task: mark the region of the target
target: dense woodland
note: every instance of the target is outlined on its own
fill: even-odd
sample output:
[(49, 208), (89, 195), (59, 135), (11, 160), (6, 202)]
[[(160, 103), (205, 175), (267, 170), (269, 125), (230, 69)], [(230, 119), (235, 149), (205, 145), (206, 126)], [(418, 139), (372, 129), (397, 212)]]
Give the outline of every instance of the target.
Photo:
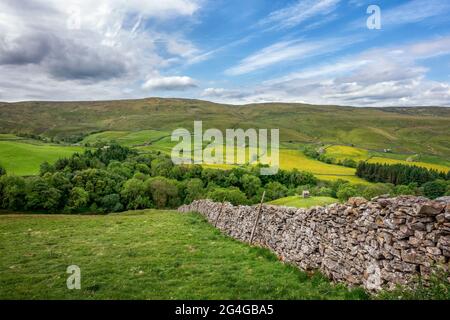
[(431, 198), (450, 194), (449, 189), (448, 176), (416, 167), (359, 164), (358, 175), (370, 181), (379, 182), (389, 182), (366, 185), (355, 185), (342, 180), (331, 182), (320, 181), (310, 173), (296, 170), (290, 171), (281, 170), (274, 176), (259, 176), (259, 167), (246, 166), (225, 170), (206, 168), (198, 165), (186, 166), (175, 166), (167, 155), (159, 153), (138, 154), (135, 150), (114, 144), (109, 146), (58, 160), (55, 164), (42, 163), (39, 176), (23, 177), (8, 175), (4, 169), (0, 168), (0, 208), (15, 211), (36, 211), (74, 213), (104, 213), (147, 208), (174, 208), (197, 199), (208, 198), (217, 201), (225, 200), (235, 204), (254, 204), (259, 202), (265, 190), (267, 201), (297, 194), (309, 189), (313, 196), (329, 196), (344, 201), (353, 196), (362, 196), (369, 199), (382, 194), (399, 195), (406, 194), (427, 196)]
[(391, 165), (383, 164), (360, 162), (357, 168), (356, 175), (371, 182), (389, 183), (395, 185), (400, 185), (415, 184), (422, 187), (425, 195), (431, 198), (434, 198), (445, 195), (450, 195), (449, 191), (450, 181), (450, 171), (446, 173), (420, 167), (397, 164)]

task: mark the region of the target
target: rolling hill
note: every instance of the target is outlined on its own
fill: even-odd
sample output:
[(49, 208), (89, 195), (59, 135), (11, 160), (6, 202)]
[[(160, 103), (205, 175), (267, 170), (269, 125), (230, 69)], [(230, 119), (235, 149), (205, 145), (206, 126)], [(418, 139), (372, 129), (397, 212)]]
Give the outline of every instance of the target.
[(154, 130), (170, 131), (179, 127), (192, 128), (194, 120), (203, 120), (204, 129), (211, 128), (280, 128), (280, 139), (284, 144), (313, 143), (352, 145), (362, 148), (378, 150), (388, 148), (398, 153), (425, 154), (434, 155), (446, 159), (450, 159), (450, 108), (428, 107), (406, 108), (360, 108), (336, 106), (320, 106), (301, 104), (269, 103), (238, 106), (221, 104), (198, 100), (150, 98), (139, 100), (76, 102), (34, 102), (0, 103), (0, 129), (2, 133), (31, 133), (57, 139), (80, 137), (84, 138), (90, 134), (105, 131), (131, 131)]
[[(40, 164), (45, 161), (53, 162), (57, 159), (84, 150), (83, 146), (95, 146), (99, 143), (114, 141), (142, 152), (157, 151), (169, 154), (176, 143), (171, 141), (171, 131), (180, 127), (192, 130), (194, 120), (203, 120), (203, 129), (216, 128), (223, 130), (230, 128), (280, 128), (280, 164), (282, 169), (298, 169), (311, 172), (323, 180), (343, 179), (355, 183), (368, 183), (355, 176), (355, 169), (322, 162), (306, 157), (301, 150), (305, 143), (323, 147), (327, 155), (338, 161), (349, 159), (391, 164), (396, 163), (411, 164), (444, 171), (450, 170), (450, 108), (427, 107), (413, 108), (363, 108), (272, 103), (239, 106), (219, 104), (197, 100), (148, 98), (140, 100), (79, 102), (36, 102), (0, 103), (0, 164), (10, 173), (20, 175), (38, 174)], [(39, 140), (19, 136), (39, 136)], [(391, 153), (384, 153), (383, 149), (391, 149)], [(220, 164), (220, 168), (229, 167)]]

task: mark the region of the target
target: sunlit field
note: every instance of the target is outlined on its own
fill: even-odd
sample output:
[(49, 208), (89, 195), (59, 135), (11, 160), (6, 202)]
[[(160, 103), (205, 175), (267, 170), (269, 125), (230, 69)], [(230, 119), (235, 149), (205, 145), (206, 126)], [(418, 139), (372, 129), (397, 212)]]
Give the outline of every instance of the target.
[[(0, 299), (364, 299), (368, 296), (360, 289), (348, 289), (342, 285), (335, 285), (320, 275), (309, 275), (296, 268), (280, 262), (276, 256), (265, 249), (247, 246), (222, 234), (197, 214), (180, 214), (174, 211), (145, 210), (106, 216), (24, 215), (0, 215), (0, 233), (2, 237), (0, 252)], [(70, 265), (80, 266), (82, 277), (81, 290), (68, 290), (66, 286), (66, 268)]]
[(315, 206), (323, 206), (339, 202), (339, 200), (334, 198), (328, 197), (323, 197), (319, 196), (317, 197), (303, 198), (298, 195), (293, 196), (282, 198), (268, 202), (268, 204), (283, 206), (301, 208), (309, 208)]
[(9, 174), (25, 176), (38, 174), (40, 166), (43, 162), (53, 163), (58, 159), (62, 157), (68, 157), (76, 152), (82, 152), (85, 148), (74, 146), (65, 146), (55, 145), (33, 141), (23, 141), (19, 139), (13, 139), (9, 141), (0, 141), (0, 165), (6, 169)]

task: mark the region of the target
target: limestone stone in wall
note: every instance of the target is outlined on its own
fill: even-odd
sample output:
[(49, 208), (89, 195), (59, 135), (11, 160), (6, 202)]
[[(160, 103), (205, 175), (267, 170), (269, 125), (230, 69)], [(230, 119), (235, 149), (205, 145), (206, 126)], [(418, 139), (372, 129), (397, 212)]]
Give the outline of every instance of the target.
[[(412, 285), (419, 275), (426, 279), (434, 267), (439, 267), (448, 272), (450, 252), (450, 199), (446, 197), (431, 201), (423, 197), (403, 196), (395, 198), (379, 197), (368, 201), (362, 198), (352, 198), (345, 204), (333, 204), (326, 207), (314, 207), (309, 210), (267, 205), (263, 205), (260, 218), (253, 242), (270, 249), (284, 261), (295, 264), (305, 270), (319, 269), (332, 280), (363, 286), (368, 290), (376, 291), (382, 288), (392, 289), (397, 285)], [(216, 203), (209, 200), (198, 200), (189, 205), (179, 207), (180, 212), (199, 212), (226, 234), (241, 241), (249, 242), (259, 206), (234, 206), (228, 203)]]

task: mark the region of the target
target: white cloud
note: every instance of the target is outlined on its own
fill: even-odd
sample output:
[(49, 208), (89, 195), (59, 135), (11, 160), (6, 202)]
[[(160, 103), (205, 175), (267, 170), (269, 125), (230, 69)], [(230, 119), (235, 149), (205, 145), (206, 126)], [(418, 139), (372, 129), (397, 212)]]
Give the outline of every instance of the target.
[(450, 11), (450, 2), (446, 1), (438, 0), (413, 0), (408, 2), (391, 9), (387, 10), (382, 13), (382, 21), (383, 25), (395, 25), (419, 22), (429, 18), (432, 18), (443, 14)]
[(400, 46), (373, 49), (322, 64), (315, 67), (296, 71), (279, 78), (274, 78), (254, 86), (234, 89), (210, 89), (204, 93), (218, 101), (239, 104), (248, 103), (280, 101), (285, 102), (302, 102), (316, 104), (329, 104), (363, 106), (404, 106), (427, 105), (450, 106), (450, 83), (428, 80), (426, 76), (428, 69), (420, 65), (421, 61), (438, 54), (450, 54), (450, 46), (446, 46), (450, 40), (449, 36)]
[(282, 9), (273, 12), (268, 16), (259, 22), (259, 26), (265, 27), (268, 29), (285, 29), (294, 27), (317, 16), (326, 16), (335, 10), (340, 1), (341, 0), (298, 0), (293, 4)]
[(406, 55), (411, 55), (417, 59), (424, 59), (438, 56), (443, 55), (450, 54), (450, 36), (442, 37), (435, 39), (421, 42), (407, 46), (401, 53), (406, 53)]
[[(141, 96), (146, 94), (141, 85), (149, 74), (157, 74), (163, 69), (176, 64), (183, 64), (186, 58), (198, 54), (198, 49), (178, 32), (160, 32), (158, 26), (182, 19), (190, 19), (199, 10), (202, 0), (168, 0), (164, 1), (112, 0), (91, 1), (87, 0), (1, 0), (0, 5), (0, 80), (4, 85), (0, 99), (10, 101), (26, 99), (92, 99), (115, 98), (126, 92), (126, 96)], [(68, 28), (69, 22), (74, 19), (80, 22), (79, 28)], [(36, 81), (52, 85), (53, 93)], [(158, 39), (164, 39), (164, 44), (159, 44)], [(166, 51), (161, 51), (161, 45), (166, 47)], [(156, 26), (148, 26), (149, 21)], [(24, 91), (23, 86), (27, 86), (28, 90)]]
[[(450, 20), (450, 1), (434, 0), (412, 0), (394, 7), (387, 9), (381, 6), (381, 19), (382, 29), (384, 29), (408, 24), (419, 23), (425, 21), (430, 24), (435, 24)], [(349, 24), (349, 29), (362, 28), (366, 28), (366, 22), (367, 16), (360, 19), (353, 21)]]
[(348, 4), (353, 6), (360, 7), (364, 5), (369, 5), (374, 1), (370, 0), (349, 0), (348, 3)]
[(233, 99), (240, 99), (245, 98), (249, 94), (238, 90), (232, 90), (221, 88), (207, 88), (201, 93), (202, 97), (211, 98), (228, 99), (226, 100)]
[(153, 76), (145, 82), (142, 86), (143, 89), (157, 90), (170, 91), (185, 90), (191, 88), (193, 88), (197, 86), (195, 82), (192, 78), (185, 76), (173, 76), (169, 77)]
[(350, 37), (348, 38), (340, 38), (328, 39), (320, 41), (308, 41), (300, 40), (279, 42), (265, 48), (256, 53), (249, 56), (240, 61), (236, 66), (232, 67), (225, 71), (226, 74), (234, 76), (248, 73), (265, 68), (280, 63), (288, 61), (299, 60), (314, 56), (338, 51), (345, 47), (357, 42), (361, 39)]

